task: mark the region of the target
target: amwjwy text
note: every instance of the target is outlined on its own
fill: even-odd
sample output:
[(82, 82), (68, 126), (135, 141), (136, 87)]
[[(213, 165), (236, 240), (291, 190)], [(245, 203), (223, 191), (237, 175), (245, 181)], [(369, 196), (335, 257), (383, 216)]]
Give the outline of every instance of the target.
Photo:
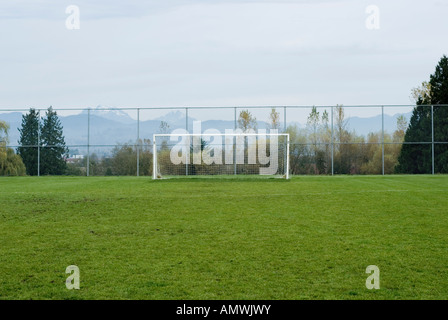
[(221, 308), (215, 309), (210, 308), (212, 307), (206, 307), (194, 306), (192, 307), (185, 304), (181, 307), (177, 307), (176, 314), (179, 315), (199, 315), (205, 318), (214, 313), (222, 315), (244, 315), (249, 316), (264, 315), (268, 315), (271, 305), (244, 305), (240, 304), (232, 305), (222, 305)]

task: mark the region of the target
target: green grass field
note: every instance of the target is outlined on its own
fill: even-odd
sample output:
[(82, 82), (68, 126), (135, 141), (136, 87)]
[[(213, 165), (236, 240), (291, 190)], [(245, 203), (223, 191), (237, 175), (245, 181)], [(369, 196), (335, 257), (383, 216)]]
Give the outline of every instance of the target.
[[(336, 176), (332, 177), (295, 177), (289, 181), (277, 179), (176, 179), (157, 181), (141, 177), (48, 177), (0, 178), (0, 299), (411, 299), (448, 299), (448, 176)], [(81, 290), (69, 290), (65, 288), (66, 268), (69, 264), (80, 267)], [(364, 284), (368, 276), (365, 272), (367, 265), (377, 265), (380, 270), (380, 290), (368, 290)]]

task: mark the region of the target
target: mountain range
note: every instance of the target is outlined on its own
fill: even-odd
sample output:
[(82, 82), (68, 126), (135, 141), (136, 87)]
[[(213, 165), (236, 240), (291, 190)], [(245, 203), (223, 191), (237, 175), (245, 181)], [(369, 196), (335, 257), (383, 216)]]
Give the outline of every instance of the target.
[[(90, 113), (90, 144), (95, 146), (100, 154), (101, 148), (110, 150), (110, 146), (114, 146), (118, 143), (124, 143), (137, 140), (137, 121), (129, 116), (126, 112), (116, 109), (107, 108), (99, 106)], [(59, 116), (63, 127), (66, 144), (70, 146), (81, 146), (87, 144), (88, 128), (87, 109), (78, 114), (66, 116)], [(185, 128), (186, 122), (185, 113), (178, 111), (171, 111), (165, 115), (151, 120), (140, 121), (140, 138), (152, 139), (153, 134), (160, 133), (160, 126), (162, 120), (169, 124), (169, 131), (179, 128)], [(348, 129), (362, 135), (366, 135), (370, 132), (380, 132), (382, 121), (380, 114), (376, 116), (364, 118), (358, 117), (354, 117), (348, 118)], [(18, 130), (21, 126), (22, 112), (10, 112), (8, 113), (0, 113), (0, 120), (6, 121), (10, 126), (9, 139), (10, 145), (15, 146), (19, 138), (19, 132)], [(202, 130), (214, 128), (224, 133), (226, 129), (230, 129), (234, 128), (234, 120), (208, 120), (202, 122)], [(397, 117), (403, 114), (387, 115), (385, 113), (384, 120), (385, 130), (391, 133), (396, 129)], [(263, 121), (257, 121), (258, 129), (265, 129), (268, 124)], [(306, 127), (306, 123), (290, 121), (287, 125), (295, 124), (302, 128)], [(188, 126), (191, 132), (193, 125), (194, 118), (189, 117)], [(409, 121), (411, 113), (405, 113), (404, 115)]]

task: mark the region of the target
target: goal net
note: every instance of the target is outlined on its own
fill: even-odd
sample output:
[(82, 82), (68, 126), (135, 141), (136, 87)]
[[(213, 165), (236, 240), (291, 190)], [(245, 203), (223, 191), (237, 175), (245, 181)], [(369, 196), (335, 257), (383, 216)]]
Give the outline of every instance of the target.
[(252, 133), (229, 133), (227, 129), (225, 134), (216, 132), (197, 134), (186, 133), (154, 134), (153, 139), (153, 178), (158, 179), (177, 176), (222, 175), (264, 175), (277, 176), (289, 179), (289, 134), (277, 133), (273, 130), (269, 133)]

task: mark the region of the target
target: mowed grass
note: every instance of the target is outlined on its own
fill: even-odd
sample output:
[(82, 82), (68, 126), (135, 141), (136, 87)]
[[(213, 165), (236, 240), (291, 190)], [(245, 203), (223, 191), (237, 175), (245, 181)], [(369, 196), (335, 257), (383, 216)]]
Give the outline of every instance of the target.
[[(448, 176), (336, 176), (332, 177), (295, 177), (288, 181), (276, 179), (176, 179), (157, 181), (142, 177), (32, 177), (0, 179), (0, 299), (412, 299), (448, 299)], [(80, 268), (81, 290), (66, 290), (66, 269), (71, 264)], [(368, 276), (365, 272), (368, 265), (377, 265), (380, 270), (380, 290), (368, 290), (365, 285)]]

